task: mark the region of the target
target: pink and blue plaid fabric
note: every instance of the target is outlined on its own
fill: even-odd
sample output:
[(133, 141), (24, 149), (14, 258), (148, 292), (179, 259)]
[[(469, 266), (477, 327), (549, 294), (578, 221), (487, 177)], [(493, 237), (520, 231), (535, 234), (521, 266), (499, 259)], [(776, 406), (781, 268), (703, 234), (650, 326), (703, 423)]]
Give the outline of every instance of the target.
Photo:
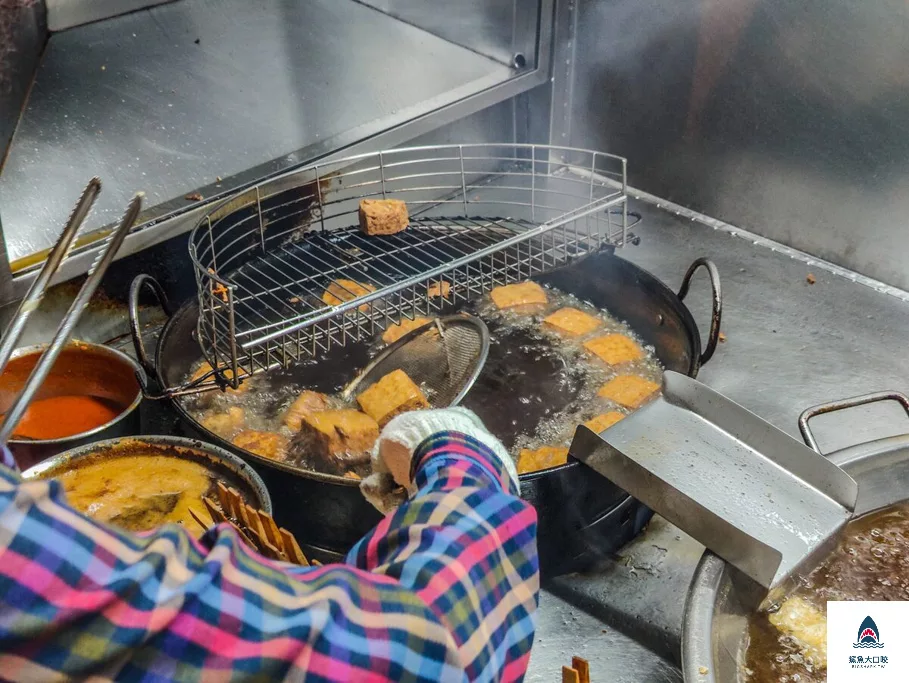
[(298, 680), (303, 681), (517, 681), (524, 677), (532, 644), (539, 585), (535, 509), (519, 498), (507, 475), (484, 446), (459, 433), (445, 433), (426, 441), (418, 451), (417, 496), (388, 516), (350, 552), (344, 564), (305, 569), (268, 561), (243, 545), (229, 528), (222, 525), (198, 541), (174, 524), (145, 535), (131, 535), (93, 521), (67, 506), (58, 482), (22, 482), (18, 475), (0, 466), (0, 679), (22, 681), (45, 681), (70, 679), (172, 681)]

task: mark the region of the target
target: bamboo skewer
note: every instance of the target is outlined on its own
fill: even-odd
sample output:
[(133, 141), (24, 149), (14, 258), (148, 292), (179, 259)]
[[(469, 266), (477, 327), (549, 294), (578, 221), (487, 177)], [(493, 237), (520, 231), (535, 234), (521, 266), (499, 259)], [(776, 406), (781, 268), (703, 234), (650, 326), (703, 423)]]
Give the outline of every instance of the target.
[[(278, 527), (271, 515), (247, 505), (239, 492), (218, 481), (217, 488), (217, 503), (208, 497), (203, 497), (203, 502), (214, 524), (227, 523), (231, 525), (245, 543), (267, 558), (305, 566), (312, 566), (294, 537), (289, 531)], [(196, 511), (190, 510), (192, 517), (206, 532), (210, 526)]]
[(590, 683), (590, 679), (589, 662), (583, 658), (577, 657), (573, 657), (571, 667), (565, 666), (562, 667), (562, 683)]

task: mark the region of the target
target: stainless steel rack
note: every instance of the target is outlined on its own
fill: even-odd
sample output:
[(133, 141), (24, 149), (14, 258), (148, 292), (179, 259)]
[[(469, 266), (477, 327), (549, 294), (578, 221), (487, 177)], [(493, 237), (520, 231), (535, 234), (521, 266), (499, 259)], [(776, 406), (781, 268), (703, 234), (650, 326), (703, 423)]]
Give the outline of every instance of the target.
[[(510, 143), (405, 148), (352, 157), (311, 167), (252, 188), (220, 205), (197, 224), (190, 237), (190, 251), (196, 273), (200, 311), (198, 335), (204, 355), (232, 387), (254, 372), (317, 357), (335, 345), (368, 339), (403, 318), (432, 314), (458, 302), (472, 299), (498, 285), (520, 281), (627, 238), (626, 159), (594, 151)], [(366, 236), (356, 227), (359, 202), (365, 198), (396, 198), (406, 201), (412, 219), (407, 231), (388, 236)], [(325, 295), (332, 282), (335, 298)]]

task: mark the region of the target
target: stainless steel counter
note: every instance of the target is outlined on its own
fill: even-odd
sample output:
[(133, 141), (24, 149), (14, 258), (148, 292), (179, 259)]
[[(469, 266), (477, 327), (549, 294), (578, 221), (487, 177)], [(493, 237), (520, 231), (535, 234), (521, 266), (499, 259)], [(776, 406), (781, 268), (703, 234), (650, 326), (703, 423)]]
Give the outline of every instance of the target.
[(115, 221), (128, 197), (140, 189), (147, 194), (143, 236), (131, 235), (121, 256), (189, 228), (197, 190), (208, 202), (259, 179), (355, 145), (389, 147), (512, 96), (546, 80), (547, 64), (528, 61), (523, 67), (495, 60), (353, 0), (269, 0), (252, 4), (243, 0), (182, 0), (54, 34), (49, 41), (0, 177), (0, 213), (10, 258), (21, 270), (33, 254), (49, 247), (85, 182), (95, 173), (103, 179), (105, 189), (86, 225), (89, 230)]
[[(725, 305), (723, 327), (726, 339), (698, 378), (796, 437), (799, 412), (813, 404), (888, 388), (909, 393), (909, 359), (903, 349), (909, 334), (909, 303), (790, 256), (786, 250), (776, 251), (747, 239), (646, 203), (634, 202), (630, 208), (643, 213), (643, 222), (635, 232), (643, 238), (640, 246), (625, 248), (620, 254), (677, 287), (689, 263), (701, 255), (714, 259), (721, 273)], [(664, 520), (656, 518), (644, 534), (592, 573), (562, 577), (545, 585), (538, 621), (538, 642), (531, 657), (529, 681), (558, 681), (561, 669), (575, 654), (589, 659), (594, 680), (628, 683), (682, 680), (677, 668), (684, 603), (693, 571), (703, 547)], [(879, 407), (819, 418), (813, 423), (823, 449), (830, 450), (881, 436), (909, 432), (909, 422), (900, 408)], [(709, 321), (709, 286), (701, 279), (686, 300), (698, 321)], [(807, 274), (815, 275), (816, 284), (808, 284)], [(719, 477), (723, 473), (705, 472), (704, 477)]]

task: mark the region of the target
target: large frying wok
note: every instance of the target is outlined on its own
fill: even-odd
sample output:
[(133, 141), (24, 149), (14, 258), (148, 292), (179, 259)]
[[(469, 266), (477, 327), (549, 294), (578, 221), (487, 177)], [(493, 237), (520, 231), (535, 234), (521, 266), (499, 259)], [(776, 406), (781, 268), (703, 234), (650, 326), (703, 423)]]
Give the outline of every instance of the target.
[[(534, 278), (606, 310), (627, 323), (648, 345), (652, 345), (664, 367), (693, 377), (713, 353), (718, 337), (721, 308), (720, 287), (715, 265), (702, 258), (691, 265), (678, 296), (654, 276), (615, 255), (609, 248), (570, 265)], [(521, 494), (537, 508), (539, 520), (538, 539), (542, 570), (550, 575), (576, 570), (623, 545), (640, 531), (652, 513), (607, 480), (575, 462), (560, 467), (521, 476)], [(272, 495), (276, 520), (310, 547), (343, 554), (378, 522), (380, 516), (361, 496), (355, 481), (311, 471), (269, 460), (239, 449), (202, 427), (178, 401), (173, 403), (189, 432), (242, 455), (258, 470)], [(195, 336), (199, 309), (193, 298), (172, 315), (161, 332), (153, 364), (141, 346), (137, 321), (133, 320), (138, 358), (163, 387), (179, 386), (202, 356)], [(713, 287), (713, 318), (708, 342), (703, 352), (697, 326), (683, 302), (692, 275), (700, 266), (708, 269)], [(134, 281), (131, 294), (132, 312), (136, 312), (139, 290), (149, 285), (166, 305), (161, 291), (150, 277), (141, 275)]]
[[(737, 587), (731, 567), (719, 557), (707, 550), (702, 558), (693, 578), (686, 605), (682, 642), (682, 667), (685, 683), (724, 683), (744, 680), (742, 665), (746, 654), (748, 621), (751, 612)], [(860, 487), (855, 512), (855, 517), (907, 500), (909, 496), (909, 434), (867, 442), (832, 453), (827, 457), (855, 479)], [(840, 409), (885, 400), (897, 400), (909, 412), (909, 398), (899, 393), (882, 393), (850, 399), (817, 407), (804, 412), (799, 422), (806, 442), (817, 450), (817, 444), (807, 426), (810, 417)]]

